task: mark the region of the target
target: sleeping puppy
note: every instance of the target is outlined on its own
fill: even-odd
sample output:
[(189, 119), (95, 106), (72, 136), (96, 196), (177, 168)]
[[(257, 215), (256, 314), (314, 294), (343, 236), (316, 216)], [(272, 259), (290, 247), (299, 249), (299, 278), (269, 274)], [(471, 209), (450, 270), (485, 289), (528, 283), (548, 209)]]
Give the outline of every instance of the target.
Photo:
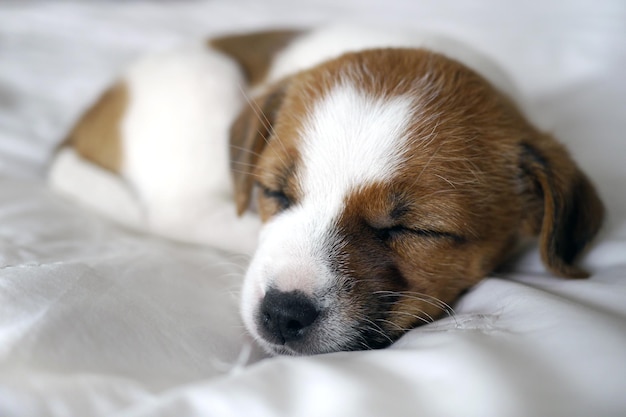
[(552, 274), (580, 279), (588, 275), (573, 263), (602, 225), (603, 207), (592, 185), (560, 144), (531, 125), (511, 101), (506, 81), (492, 65), (462, 45), (432, 36), (380, 33), (350, 28), (333, 28), (314, 31), (279, 31), (222, 37), (198, 47), (152, 55), (137, 63), (81, 118), (55, 156), (49, 176), (53, 187), (126, 224), (173, 238), (253, 254), (243, 287), (241, 310), (246, 328), (268, 352), (300, 355), (386, 347), (410, 329), (445, 314), (459, 295), (501, 265), (521, 239), (538, 236), (542, 260)]

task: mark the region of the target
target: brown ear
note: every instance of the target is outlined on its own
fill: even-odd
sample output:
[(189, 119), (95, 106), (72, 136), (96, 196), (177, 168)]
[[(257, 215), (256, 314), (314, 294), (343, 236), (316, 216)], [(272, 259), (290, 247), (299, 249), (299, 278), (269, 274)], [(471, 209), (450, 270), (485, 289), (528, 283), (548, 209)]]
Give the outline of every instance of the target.
[(564, 147), (549, 136), (543, 135), (531, 143), (526, 142), (521, 145), (521, 166), (530, 198), (527, 210), (527, 220), (534, 235), (539, 233), (541, 257), (545, 265), (556, 275), (573, 278), (586, 278), (589, 273), (573, 265), (577, 258), (597, 233), (602, 223), (604, 212), (603, 206), (593, 186), (583, 172), (580, 171)]
[(266, 145), (270, 141), (275, 121), (283, 100), (287, 86), (287, 81), (282, 81), (271, 88), (261, 96), (249, 102), (233, 123), (230, 133), (230, 163), (233, 180), (235, 201), (238, 215), (242, 215), (248, 208), (254, 181), (253, 180), (254, 173), (259, 157)]

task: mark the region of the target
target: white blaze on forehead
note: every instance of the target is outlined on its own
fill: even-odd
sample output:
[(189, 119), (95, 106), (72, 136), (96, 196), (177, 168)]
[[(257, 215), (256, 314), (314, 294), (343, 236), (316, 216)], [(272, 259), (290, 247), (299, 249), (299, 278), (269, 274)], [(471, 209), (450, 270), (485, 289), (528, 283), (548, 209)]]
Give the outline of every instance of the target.
[(303, 126), (301, 152), (302, 168), (299, 177), (305, 204), (308, 199), (315, 205), (315, 202), (328, 204), (331, 197), (335, 199), (334, 203), (340, 203), (350, 191), (374, 182), (389, 180), (405, 157), (409, 124), (414, 113), (415, 99), (410, 96), (386, 97), (377, 97), (360, 89), (356, 86), (346, 83), (340, 83), (314, 105), (311, 114)]

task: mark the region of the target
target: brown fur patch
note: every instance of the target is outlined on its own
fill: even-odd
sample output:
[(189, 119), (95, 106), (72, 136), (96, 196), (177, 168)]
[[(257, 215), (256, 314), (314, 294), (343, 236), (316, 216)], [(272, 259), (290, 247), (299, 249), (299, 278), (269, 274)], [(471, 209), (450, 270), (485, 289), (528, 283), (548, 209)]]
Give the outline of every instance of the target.
[(584, 173), (577, 168), (565, 148), (547, 135), (534, 137), (529, 141), (521, 144), (520, 165), (525, 173), (526, 187), (525, 195), (531, 202), (532, 211), (528, 211), (526, 229), (534, 230), (539, 235), (541, 256), (544, 263), (553, 273), (559, 276), (573, 278), (587, 278), (589, 273), (573, 264), (600, 229), (604, 215), (604, 207), (593, 186)]
[(105, 92), (99, 99), (80, 119), (68, 136), (63, 146), (71, 146), (84, 158), (110, 171), (119, 172), (123, 158), (121, 145), (120, 124), (128, 104), (128, 96), (127, 87), (120, 82)]
[(265, 78), (270, 68), (275, 56), (294, 39), (302, 33), (301, 31), (291, 30), (275, 30), (277, 31), (258, 32), (250, 34), (232, 35), (217, 38), (209, 40), (209, 45), (218, 50), (230, 56), (238, 62), (242, 68), (250, 85), (254, 86), (262, 82)]

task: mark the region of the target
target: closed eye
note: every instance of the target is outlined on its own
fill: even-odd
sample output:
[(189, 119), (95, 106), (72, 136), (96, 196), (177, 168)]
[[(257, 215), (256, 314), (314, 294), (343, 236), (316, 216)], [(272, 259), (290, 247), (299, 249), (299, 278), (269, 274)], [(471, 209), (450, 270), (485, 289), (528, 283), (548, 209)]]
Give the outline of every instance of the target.
[(262, 192), (264, 197), (274, 200), (277, 204), (281, 210), (285, 210), (287, 208), (291, 205), (291, 200), (283, 191), (270, 188), (258, 183), (259, 186)]
[(373, 228), (377, 236), (382, 240), (386, 242), (399, 237), (412, 236), (435, 239), (448, 239), (453, 241), (456, 243), (462, 243), (466, 241), (465, 237), (453, 233), (430, 229), (412, 228), (401, 225), (394, 225), (394, 226), (382, 228)]

